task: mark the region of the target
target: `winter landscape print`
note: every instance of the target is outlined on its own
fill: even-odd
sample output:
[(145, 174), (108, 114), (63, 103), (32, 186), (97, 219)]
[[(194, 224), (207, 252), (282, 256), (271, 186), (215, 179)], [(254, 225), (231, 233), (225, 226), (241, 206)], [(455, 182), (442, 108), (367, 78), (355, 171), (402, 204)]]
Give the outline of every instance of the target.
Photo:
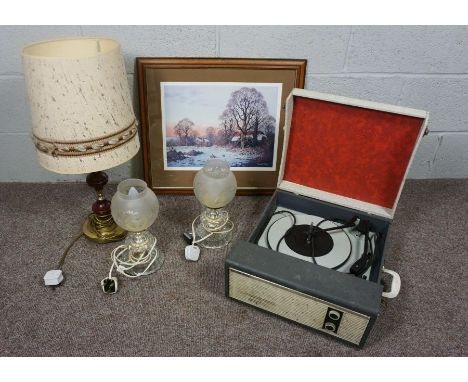
[(234, 170), (274, 171), (276, 167), (276, 151), (280, 113), (282, 83), (236, 83), (214, 82), (161, 82), (161, 88), (163, 141), (164, 139), (164, 168), (172, 170), (186, 170), (199, 169), (209, 159), (215, 158), (226, 160)]

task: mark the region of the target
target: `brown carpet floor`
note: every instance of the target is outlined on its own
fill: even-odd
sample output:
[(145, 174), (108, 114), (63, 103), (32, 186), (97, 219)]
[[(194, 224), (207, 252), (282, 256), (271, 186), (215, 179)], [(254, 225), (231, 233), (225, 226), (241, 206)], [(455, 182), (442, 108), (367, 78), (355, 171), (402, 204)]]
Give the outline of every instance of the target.
[[(183, 256), (184, 243), (180, 235), (200, 209), (196, 199), (188, 196), (160, 196), (161, 214), (151, 230), (157, 235), (166, 260), (162, 270), (155, 274), (138, 280), (120, 279), (120, 292), (111, 296), (102, 293), (99, 283), (107, 274), (110, 264), (109, 253), (117, 244), (96, 245), (81, 238), (69, 254), (64, 268), (66, 282), (54, 290), (43, 285), (43, 274), (55, 266), (64, 249), (80, 229), (94, 196), (85, 184), (0, 184), (0, 355), (5, 356), (398, 356), (466, 356), (467, 284), (466, 264), (468, 248), (467, 199), (468, 180), (426, 180), (422, 181), (408, 181), (402, 195), (387, 243), (388, 247), (386, 267), (398, 271), (402, 279), (402, 290), (397, 299), (383, 302), (380, 316), (364, 349), (360, 350), (300, 326), (228, 299), (224, 295), (224, 259), (228, 250), (203, 250), (199, 263), (186, 262)], [(237, 238), (247, 238), (269, 197), (236, 197), (229, 209), (238, 227)], [(116, 186), (109, 186), (108, 196), (114, 192)]]

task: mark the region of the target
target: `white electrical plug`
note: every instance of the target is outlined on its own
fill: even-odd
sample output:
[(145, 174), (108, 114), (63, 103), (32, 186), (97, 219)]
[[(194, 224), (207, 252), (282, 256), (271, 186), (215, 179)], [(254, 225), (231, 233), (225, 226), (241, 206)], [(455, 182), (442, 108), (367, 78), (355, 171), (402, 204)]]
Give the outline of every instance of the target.
[(185, 247), (185, 257), (187, 260), (194, 261), (198, 261), (200, 256), (200, 249), (198, 246), (194, 245), (189, 245)]
[(53, 286), (58, 285), (62, 282), (64, 278), (63, 275), (62, 270), (49, 270), (44, 276), (44, 281), (46, 286)]

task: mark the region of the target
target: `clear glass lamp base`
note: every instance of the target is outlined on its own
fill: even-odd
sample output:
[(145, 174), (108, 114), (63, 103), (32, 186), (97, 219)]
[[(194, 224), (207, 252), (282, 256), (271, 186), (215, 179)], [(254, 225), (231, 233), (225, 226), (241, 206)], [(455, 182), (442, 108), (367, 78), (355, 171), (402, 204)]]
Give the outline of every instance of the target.
[(205, 237), (207, 238), (196, 244), (201, 247), (208, 248), (221, 248), (229, 244), (233, 237), (233, 223), (229, 219), (229, 213), (223, 208), (216, 209), (206, 208), (197, 220), (195, 224), (195, 239), (198, 240)]
[(142, 276), (151, 274), (160, 269), (164, 262), (164, 254), (158, 250), (157, 245), (155, 245), (156, 237), (146, 230), (142, 232), (129, 232), (125, 241), (125, 245), (127, 246), (128, 250), (124, 256), (122, 256), (121, 260), (130, 265), (126, 265), (126, 267), (131, 268), (125, 271), (129, 276)]

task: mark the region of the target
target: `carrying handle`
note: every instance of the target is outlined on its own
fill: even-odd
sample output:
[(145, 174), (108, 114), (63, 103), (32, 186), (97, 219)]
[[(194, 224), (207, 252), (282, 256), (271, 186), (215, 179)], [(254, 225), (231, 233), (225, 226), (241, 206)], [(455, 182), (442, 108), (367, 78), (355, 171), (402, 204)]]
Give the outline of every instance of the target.
[(388, 298), (393, 298), (397, 297), (400, 291), (401, 285), (401, 279), (398, 273), (394, 271), (383, 268), (382, 267), (382, 271), (391, 275), (392, 277), (392, 281), (390, 289), (390, 291), (386, 292), (382, 292), (382, 296)]

